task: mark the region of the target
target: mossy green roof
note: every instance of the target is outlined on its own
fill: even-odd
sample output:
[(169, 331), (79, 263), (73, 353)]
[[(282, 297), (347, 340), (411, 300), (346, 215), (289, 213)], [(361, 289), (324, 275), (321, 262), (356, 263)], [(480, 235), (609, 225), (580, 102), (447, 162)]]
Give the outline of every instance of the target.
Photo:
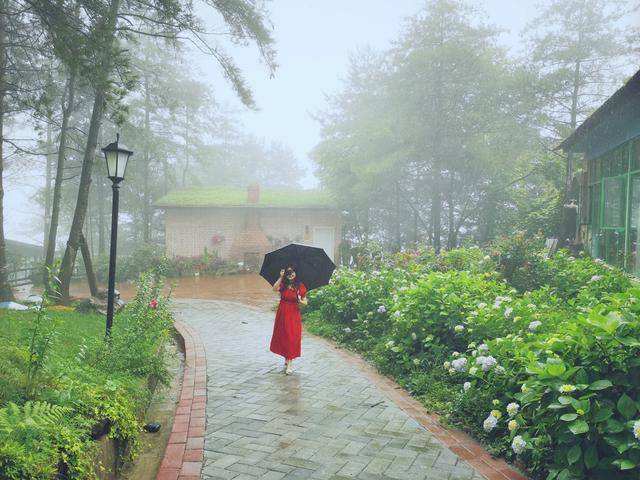
[(285, 188), (261, 188), (258, 204), (247, 203), (247, 189), (239, 187), (203, 187), (172, 191), (158, 200), (155, 205), (162, 208), (195, 207), (246, 207), (246, 206), (267, 208), (271, 207), (286, 208), (331, 208), (335, 207), (331, 198), (326, 192), (318, 190), (308, 190)]

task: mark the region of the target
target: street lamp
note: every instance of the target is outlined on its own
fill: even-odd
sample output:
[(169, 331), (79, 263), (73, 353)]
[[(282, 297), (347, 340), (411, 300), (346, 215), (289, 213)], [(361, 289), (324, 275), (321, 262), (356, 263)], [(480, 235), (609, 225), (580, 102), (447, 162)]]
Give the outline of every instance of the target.
[(127, 164), (129, 159), (133, 152), (124, 145), (119, 142), (119, 134), (117, 134), (115, 142), (111, 143), (102, 149), (106, 160), (108, 177), (112, 182), (112, 213), (111, 236), (109, 267), (107, 309), (106, 332), (106, 336), (110, 338), (110, 334), (113, 321), (114, 307), (115, 284), (117, 237), (119, 203), (119, 184), (124, 178)]

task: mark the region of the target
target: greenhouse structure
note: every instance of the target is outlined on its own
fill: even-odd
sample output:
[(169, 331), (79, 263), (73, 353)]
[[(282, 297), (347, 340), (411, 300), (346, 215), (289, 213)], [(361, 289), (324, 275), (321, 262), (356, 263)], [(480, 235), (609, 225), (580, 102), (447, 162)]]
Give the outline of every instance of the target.
[(625, 269), (631, 273), (640, 274), (640, 259), (638, 255), (640, 208), (640, 70), (632, 78), (577, 128), (575, 132), (560, 144), (560, 148), (568, 154), (583, 155), (583, 168), (580, 177), (578, 224), (578, 239), (592, 256)]

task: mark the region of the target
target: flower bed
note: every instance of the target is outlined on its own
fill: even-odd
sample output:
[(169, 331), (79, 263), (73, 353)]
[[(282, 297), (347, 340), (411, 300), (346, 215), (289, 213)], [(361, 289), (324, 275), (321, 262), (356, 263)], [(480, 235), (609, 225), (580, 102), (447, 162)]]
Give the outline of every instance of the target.
[(117, 442), (130, 457), (135, 455), (141, 427), (140, 419), (150, 397), (149, 380), (166, 381), (168, 376), (164, 359), (164, 348), (169, 340), (173, 321), (165, 298), (159, 296), (161, 286), (144, 275), (139, 283), (136, 297), (115, 317), (111, 340), (104, 342), (104, 318), (96, 315), (85, 315), (42, 305), (30, 311), (20, 312), (0, 310), (0, 336), (4, 348), (0, 352), (0, 479), (51, 479), (57, 477), (75, 479), (91, 479), (96, 477), (96, 439), (106, 434)]
[(495, 453), (520, 461), (534, 478), (562, 479), (639, 478), (640, 463), (640, 292), (622, 272), (585, 257), (574, 258), (563, 251), (546, 260), (541, 250), (517, 237), (498, 245), (486, 253), (476, 248), (456, 250), (437, 257), (427, 252), (397, 256), (387, 261), (378, 261), (359, 271), (339, 270), (330, 285), (311, 294), (304, 320), (309, 330), (331, 338), (365, 355), (383, 372), (389, 374), (432, 409), (439, 411), (448, 421), (470, 431)]

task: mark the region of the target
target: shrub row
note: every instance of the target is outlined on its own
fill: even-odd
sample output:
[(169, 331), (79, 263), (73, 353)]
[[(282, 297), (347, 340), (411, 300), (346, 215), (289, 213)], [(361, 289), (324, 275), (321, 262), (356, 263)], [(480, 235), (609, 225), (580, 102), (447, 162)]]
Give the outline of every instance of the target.
[(367, 356), (383, 372), (391, 375), (433, 409), (439, 410), (446, 420), (469, 431), (486, 443), (492, 451), (523, 463), (533, 478), (559, 479), (639, 478), (640, 462), (640, 292), (622, 272), (586, 257), (575, 258), (563, 251), (549, 258), (530, 240), (514, 237), (485, 252), (477, 248), (453, 250), (437, 257), (428, 251), (408, 253), (370, 263), (362, 270), (339, 270), (329, 286), (312, 293), (305, 317), (308, 330), (329, 337)]

